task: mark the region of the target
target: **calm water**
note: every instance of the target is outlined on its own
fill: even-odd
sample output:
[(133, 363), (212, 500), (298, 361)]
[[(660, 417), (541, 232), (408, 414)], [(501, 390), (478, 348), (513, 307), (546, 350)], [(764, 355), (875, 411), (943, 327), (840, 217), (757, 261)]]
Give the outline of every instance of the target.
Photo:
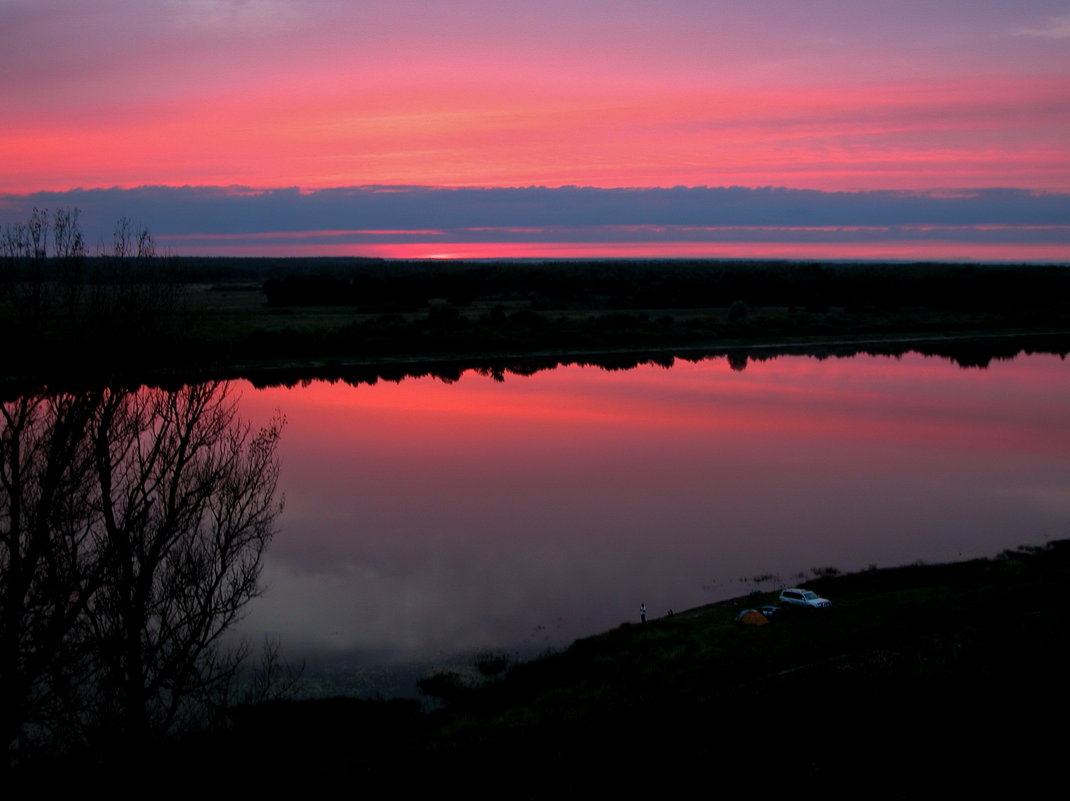
[(992, 555), (1006, 547), (1070, 536), (1070, 364), (1056, 356), (1028, 356), (965, 371), (945, 360), (912, 355), (820, 360), (804, 356), (780, 358), (733, 371), (724, 358), (623, 371), (568, 367), (499, 382), (472, 372), (451, 385), (431, 378), (358, 386), (318, 382), (291, 389), (243, 390), (243, 414), (256, 421), (278, 406), (289, 419), (281, 451), (286, 508), (263, 575), (269, 587), (242, 625), (245, 635), (279, 637), (288, 656), (365, 668), (407, 662), (447, 663), (455, 654), (490, 649), (528, 651), (545, 648), (637, 618), (641, 602), (656, 616), (751, 590), (754, 576), (776, 574), (784, 584), (801, 583), (796, 574), (829, 565), (844, 569)]

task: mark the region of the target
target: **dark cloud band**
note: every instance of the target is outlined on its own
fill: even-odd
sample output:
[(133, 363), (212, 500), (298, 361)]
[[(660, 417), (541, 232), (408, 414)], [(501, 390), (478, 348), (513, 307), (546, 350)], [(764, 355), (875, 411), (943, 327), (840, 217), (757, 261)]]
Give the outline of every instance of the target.
[(658, 242), (782, 242), (955, 241), (993, 243), (1067, 243), (1070, 239), (1070, 195), (1011, 189), (988, 189), (935, 192), (868, 191), (864, 192), (830, 192), (778, 188), (700, 187), (599, 189), (582, 187), (442, 188), (404, 186), (357, 186), (302, 191), (296, 188), (254, 189), (243, 187), (144, 187), (129, 189), (89, 189), (0, 196), (0, 224), (24, 221), (32, 208), (78, 207), (89, 242), (106, 240), (116, 218), (130, 217), (182, 252), (206, 245), (301, 241), (308, 244), (408, 242)]

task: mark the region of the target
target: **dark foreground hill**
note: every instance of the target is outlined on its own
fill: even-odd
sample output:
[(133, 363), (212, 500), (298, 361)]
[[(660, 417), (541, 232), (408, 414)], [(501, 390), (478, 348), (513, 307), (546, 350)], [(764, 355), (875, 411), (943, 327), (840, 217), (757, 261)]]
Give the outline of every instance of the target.
[[(773, 600), (773, 594), (737, 599), (641, 624), (629, 624), (476, 682), (448, 674), (425, 680), (423, 690), (441, 700), (435, 711), (423, 711), (417, 701), (337, 699), (275, 703), (236, 710), (230, 730), (151, 746), (142, 753), (70, 763), (67, 775), (112, 787), (143, 782), (151, 786), (269, 786), (408, 796), (430, 792), (472, 798), (714, 796), (726, 794), (785, 798), (932, 798), (1013, 791), (1015, 796), (1062, 781), (1067, 741), (1062, 729), (1070, 693), (1065, 671), (1070, 645), (1070, 540), (1003, 553), (998, 558), (943, 565), (917, 565), (820, 578), (807, 585), (834, 601), (831, 611), (778, 614), (760, 628), (733, 622), (740, 608)], [(40, 777), (37, 766), (26, 765), (21, 779)], [(488, 675), (502, 666), (482, 665)]]

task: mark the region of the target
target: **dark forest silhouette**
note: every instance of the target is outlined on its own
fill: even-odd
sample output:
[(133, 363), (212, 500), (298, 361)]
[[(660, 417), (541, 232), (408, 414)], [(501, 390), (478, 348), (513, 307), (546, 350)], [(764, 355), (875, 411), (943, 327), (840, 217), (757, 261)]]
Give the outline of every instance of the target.
[[(607, 361), (653, 351), (678, 355), (761, 343), (810, 344), (822, 351), (831, 342), (1070, 332), (1070, 269), (1058, 266), (941, 264), (845, 264), (664, 260), (514, 263), (436, 263), (350, 259), (221, 259), (160, 257), (149, 231), (124, 218), (117, 222), (111, 241), (90, 254), (79, 230), (77, 210), (34, 211), (27, 222), (0, 230), (0, 333), (7, 344), (4, 377), (48, 381), (93, 378), (121, 373), (143, 379), (155, 373), (206, 370), (231, 374), (250, 367), (273, 369), (284, 362), (308, 365), (404, 362), (496, 363), (533, 357), (564, 360), (591, 357)], [(980, 350), (959, 342), (935, 347), (966, 355), (964, 364), (984, 364)], [(228, 295), (247, 299), (233, 315), (217, 300)]]

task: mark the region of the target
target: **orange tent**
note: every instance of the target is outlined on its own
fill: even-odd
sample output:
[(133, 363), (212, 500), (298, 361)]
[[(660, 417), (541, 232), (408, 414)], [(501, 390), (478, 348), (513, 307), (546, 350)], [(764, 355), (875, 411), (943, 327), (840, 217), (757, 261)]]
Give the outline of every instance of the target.
[(736, 617), (736, 621), (750, 625), (765, 625), (769, 623), (768, 618), (758, 610), (754, 609), (748, 609), (743, 611)]

